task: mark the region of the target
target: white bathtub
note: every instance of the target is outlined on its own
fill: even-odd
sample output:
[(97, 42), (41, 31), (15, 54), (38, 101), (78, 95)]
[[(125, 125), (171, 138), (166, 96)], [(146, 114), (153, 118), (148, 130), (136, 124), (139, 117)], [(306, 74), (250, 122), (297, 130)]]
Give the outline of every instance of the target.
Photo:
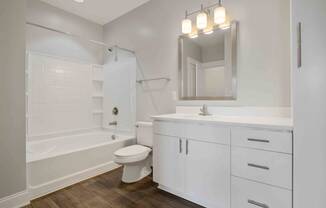
[(113, 162), (113, 153), (118, 149), (125, 146), (131, 145), (135, 143), (135, 136), (117, 135), (115, 140), (111, 139), (112, 134), (104, 131), (99, 131), (97, 132), (88, 133), (77, 135), (53, 138), (44, 140), (27, 142), (27, 154), (28, 182), (29, 190), (32, 199), (42, 196), (57, 190), (89, 178), (103, 173), (119, 167), (118, 165)]

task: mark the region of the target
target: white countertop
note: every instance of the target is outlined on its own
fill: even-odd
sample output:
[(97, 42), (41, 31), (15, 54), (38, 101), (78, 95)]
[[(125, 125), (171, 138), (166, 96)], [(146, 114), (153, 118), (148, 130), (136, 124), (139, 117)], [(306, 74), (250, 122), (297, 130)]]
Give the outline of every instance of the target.
[(260, 128), (265, 128), (279, 130), (284, 130), (293, 131), (293, 123), (292, 118), (282, 117), (277, 117), (243, 116), (225, 116), (217, 115), (205, 116), (201, 116), (197, 114), (167, 114), (165, 115), (160, 115), (151, 117), (156, 121), (175, 121), (203, 123), (216, 124), (235, 126), (245, 127)]

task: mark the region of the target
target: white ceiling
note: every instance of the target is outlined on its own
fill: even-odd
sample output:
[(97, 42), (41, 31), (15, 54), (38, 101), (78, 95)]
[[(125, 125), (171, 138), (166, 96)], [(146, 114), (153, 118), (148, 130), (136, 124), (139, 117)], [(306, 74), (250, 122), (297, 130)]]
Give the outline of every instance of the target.
[(82, 17), (99, 24), (103, 25), (123, 15), (145, 3), (151, 0), (84, 0), (84, 3), (78, 3), (73, 0), (40, 0), (58, 8), (62, 9), (66, 11)]

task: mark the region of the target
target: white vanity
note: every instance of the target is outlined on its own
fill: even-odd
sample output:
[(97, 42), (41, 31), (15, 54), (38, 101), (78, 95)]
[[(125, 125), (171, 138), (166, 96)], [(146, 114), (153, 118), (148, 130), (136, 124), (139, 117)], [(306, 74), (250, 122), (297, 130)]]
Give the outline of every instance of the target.
[(293, 151), (292, 120), (287, 118), (246, 117), (226, 116), (202, 116), (187, 114), (173, 114), (154, 117), (153, 177), (155, 182), (159, 183), (159, 188), (209, 208), (292, 208), (292, 181)]

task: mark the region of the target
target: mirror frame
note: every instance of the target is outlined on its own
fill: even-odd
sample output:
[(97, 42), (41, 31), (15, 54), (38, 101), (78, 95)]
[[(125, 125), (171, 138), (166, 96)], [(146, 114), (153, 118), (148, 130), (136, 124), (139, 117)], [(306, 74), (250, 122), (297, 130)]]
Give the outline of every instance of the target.
[[(178, 95), (179, 101), (192, 101), (192, 100), (196, 101), (200, 100), (227, 101), (233, 101), (237, 100), (237, 61), (238, 29), (238, 24), (240, 24), (236, 21), (232, 21), (231, 23), (230, 21), (231, 37), (231, 44), (232, 42), (231, 51), (232, 55), (231, 59), (232, 81), (232, 96), (226, 97), (208, 97), (210, 96), (204, 97), (184, 97), (183, 94), (183, 81), (182, 77), (183, 65), (183, 39), (188, 38), (190, 38), (186, 35), (180, 35), (178, 41), (178, 57), (179, 55), (178, 62)], [(223, 30), (223, 29), (216, 27), (218, 28), (214, 28), (214, 31)], [(202, 32), (197, 35), (207, 35)]]

